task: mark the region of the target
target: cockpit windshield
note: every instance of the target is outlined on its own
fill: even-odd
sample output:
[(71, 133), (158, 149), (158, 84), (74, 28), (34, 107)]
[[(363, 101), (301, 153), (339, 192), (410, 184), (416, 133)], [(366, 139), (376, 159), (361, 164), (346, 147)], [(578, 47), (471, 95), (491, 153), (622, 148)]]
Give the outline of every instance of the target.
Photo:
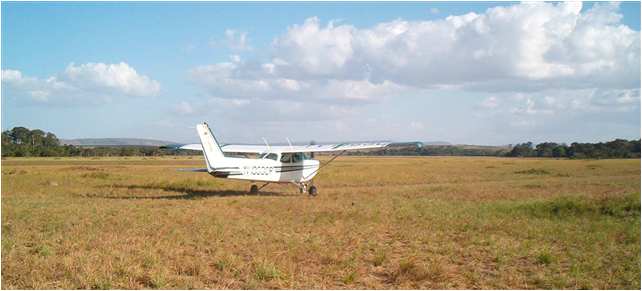
[(276, 155), (278, 154), (272, 153), (265, 153), (260, 156), (261, 159), (269, 159), (274, 160), (276, 161), (278, 156)]

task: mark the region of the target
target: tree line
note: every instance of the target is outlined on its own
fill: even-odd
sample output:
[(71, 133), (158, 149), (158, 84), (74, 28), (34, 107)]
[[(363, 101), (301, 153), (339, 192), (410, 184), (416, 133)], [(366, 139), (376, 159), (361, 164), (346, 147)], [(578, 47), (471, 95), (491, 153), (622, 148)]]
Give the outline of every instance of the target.
[[(350, 152), (349, 155), (400, 155), (423, 156), (492, 156), (525, 157), (581, 158), (640, 158), (640, 140), (631, 140), (617, 139), (609, 142), (591, 143), (573, 143), (569, 145), (562, 143), (546, 142), (535, 145), (531, 142), (523, 143), (510, 147), (459, 146), (455, 145), (428, 145), (420, 147), (405, 147), (372, 151)], [(151, 146), (84, 146), (62, 145), (55, 134), (38, 129), (30, 130), (24, 127), (16, 127), (2, 132), (2, 157), (92, 156), (152, 156), (175, 155), (200, 155), (201, 152), (167, 149)]]
[(632, 140), (617, 139), (608, 142), (590, 143), (577, 143), (575, 142), (570, 145), (547, 142), (541, 143), (534, 146), (532, 142), (529, 142), (515, 145), (507, 155), (511, 157), (556, 157), (579, 158), (640, 158), (640, 140)]
[(384, 155), (437, 156), (487, 156), (510, 157), (538, 157), (561, 158), (593, 159), (614, 158), (640, 158), (640, 140), (631, 140), (617, 139), (609, 142), (589, 143), (573, 143), (569, 145), (563, 143), (545, 142), (536, 145), (531, 142), (522, 143), (514, 146), (504, 147), (467, 146), (453, 145), (428, 145), (417, 148), (413, 148), (409, 147), (397, 149), (386, 149), (382, 151), (354, 153), (354, 155)]
[(58, 157), (65, 156), (150, 156), (173, 155), (182, 155), (195, 154), (190, 152), (180, 151), (180, 152), (168, 149), (163, 149), (153, 146), (84, 146), (62, 145), (55, 134), (38, 129), (30, 130), (24, 127), (14, 127), (13, 129), (2, 132), (2, 157), (49, 157), (54, 156)]
[(371, 155), (394, 156), (505, 156), (510, 152), (510, 148), (506, 147), (476, 146), (444, 145), (425, 145), (421, 147), (410, 146), (390, 148), (386, 148), (382, 150), (376, 149), (378, 150), (361, 151), (347, 152), (346, 155)]

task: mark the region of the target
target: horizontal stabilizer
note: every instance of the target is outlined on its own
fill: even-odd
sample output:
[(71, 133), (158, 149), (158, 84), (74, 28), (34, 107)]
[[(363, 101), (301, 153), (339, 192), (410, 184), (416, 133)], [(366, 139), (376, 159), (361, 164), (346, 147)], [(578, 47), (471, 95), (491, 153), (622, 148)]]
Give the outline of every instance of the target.
[(206, 168), (179, 168), (178, 171), (183, 172), (208, 172), (208, 169)]
[(202, 147), (201, 144), (169, 144), (171, 145), (166, 145), (159, 147), (162, 149), (181, 150), (189, 150), (202, 151)]

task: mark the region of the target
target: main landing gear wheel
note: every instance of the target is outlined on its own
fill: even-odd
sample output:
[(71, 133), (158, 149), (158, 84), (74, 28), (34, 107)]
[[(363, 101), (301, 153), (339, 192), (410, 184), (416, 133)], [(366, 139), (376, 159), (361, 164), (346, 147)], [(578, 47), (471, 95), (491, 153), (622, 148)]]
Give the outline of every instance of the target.
[(250, 194), (257, 194), (259, 190), (258, 186), (256, 185), (251, 185), (250, 190)]
[(317, 194), (317, 190), (316, 186), (310, 186), (310, 188), (308, 190), (308, 194), (311, 196), (316, 196)]

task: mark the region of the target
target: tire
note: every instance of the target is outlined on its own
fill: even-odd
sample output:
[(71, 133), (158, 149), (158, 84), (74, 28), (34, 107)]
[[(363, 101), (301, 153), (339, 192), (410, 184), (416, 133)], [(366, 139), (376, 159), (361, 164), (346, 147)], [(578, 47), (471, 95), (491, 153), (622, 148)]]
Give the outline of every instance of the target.
[(310, 186), (310, 188), (308, 190), (308, 194), (311, 196), (316, 196), (317, 194), (317, 190), (316, 186)]
[(257, 185), (251, 185), (250, 192), (250, 194), (257, 194), (259, 190)]

